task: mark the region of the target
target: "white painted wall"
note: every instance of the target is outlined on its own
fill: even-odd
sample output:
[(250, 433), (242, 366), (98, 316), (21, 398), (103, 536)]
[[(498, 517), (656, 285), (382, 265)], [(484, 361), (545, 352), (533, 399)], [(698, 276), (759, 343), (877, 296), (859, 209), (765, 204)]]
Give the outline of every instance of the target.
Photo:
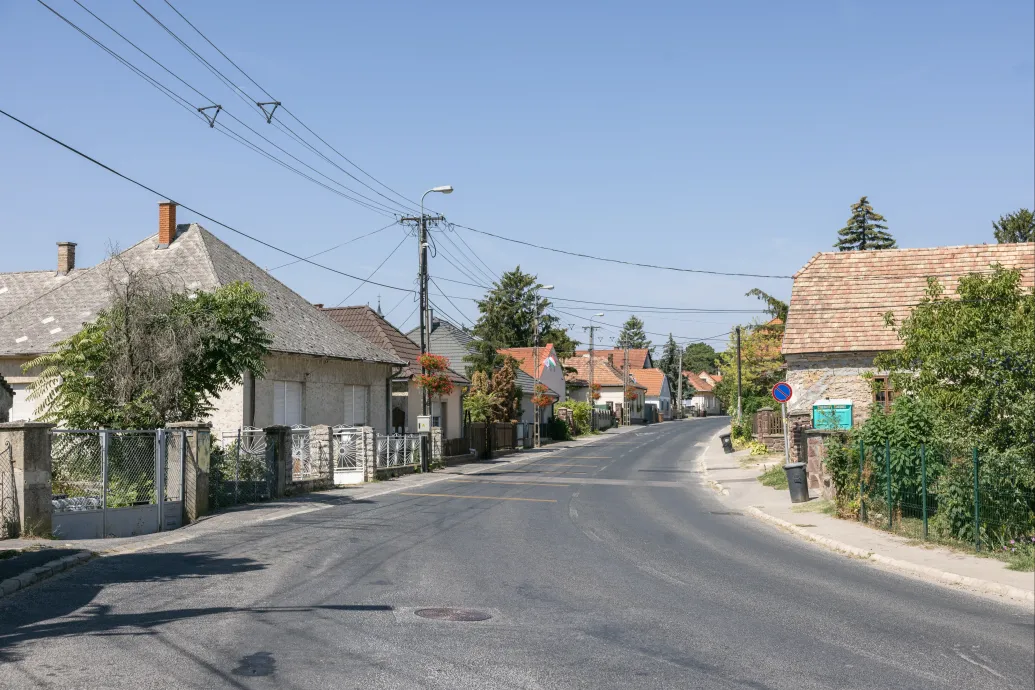
[[(446, 410), (445, 416), (446, 426), (443, 430), (443, 438), (448, 439), (460, 438), (461, 434), (462, 415), (460, 387), (455, 385), (454, 390), (449, 396), (436, 400), (440, 405), (444, 405)], [(421, 390), (412, 379), (408, 386), (406, 425), (406, 433), (417, 433), (417, 417), (422, 413), (421, 396)]]

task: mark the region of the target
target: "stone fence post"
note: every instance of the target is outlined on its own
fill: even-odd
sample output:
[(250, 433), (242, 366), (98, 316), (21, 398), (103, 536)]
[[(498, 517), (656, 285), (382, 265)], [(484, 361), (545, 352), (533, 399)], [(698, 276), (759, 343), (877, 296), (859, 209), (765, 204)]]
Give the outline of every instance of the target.
[(333, 485), (334, 466), (333, 453), (333, 428), (327, 425), (315, 425), (310, 428), (310, 461), (318, 479), (328, 481)]
[(166, 427), (169, 437), (166, 486), (179, 486), (178, 460), (181, 453), (181, 444), (185, 444), (185, 459), (183, 497), (183, 524), (194, 522), (209, 511), (209, 486), (211, 435), (211, 424), (195, 421), (169, 423)]
[(357, 442), (357, 460), (363, 470), (364, 482), (370, 482), (376, 480), (376, 435), (375, 430), (371, 427), (360, 427)]
[(13, 461), (14, 493), (17, 505), (18, 534), (23, 535), (50, 536), (52, 529), (51, 456), (51, 431), (53, 424), (20, 421), (0, 423), (0, 457), (5, 462)]
[(274, 425), (263, 428), (266, 438), (266, 457), (267, 467), (271, 468), (273, 473), (273, 484), (271, 492), (271, 498), (279, 498), (285, 496), (292, 479), (293, 468), (291, 428), (283, 425)]

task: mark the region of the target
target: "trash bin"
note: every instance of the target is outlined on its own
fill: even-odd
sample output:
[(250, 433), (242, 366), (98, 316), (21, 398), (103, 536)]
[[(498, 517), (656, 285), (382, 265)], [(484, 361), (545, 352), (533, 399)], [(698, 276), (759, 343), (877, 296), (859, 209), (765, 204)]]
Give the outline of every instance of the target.
[(724, 434), (719, 436), (725, 453), (729, 454), (734, 452), (730, 434)]
[(806, 463), (792, 463), (782, 466), (786, 473), (789, 486), (789, 490), (792, 503), (801, 503), (809, 501), (808, 482)]

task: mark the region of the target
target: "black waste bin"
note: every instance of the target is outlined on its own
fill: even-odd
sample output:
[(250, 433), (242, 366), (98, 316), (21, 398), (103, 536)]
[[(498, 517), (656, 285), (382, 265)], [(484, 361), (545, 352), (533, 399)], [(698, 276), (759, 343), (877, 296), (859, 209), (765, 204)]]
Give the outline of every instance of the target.
[(789, 490), (792, 503), (801, 503), (809, 501), (808, 482), (807, 472), (805, 463), (793, 463), (782, 466), (786, 473), (789, 486)]
[(730, 434), (724, 434), (719, 436), (725, 453), (729, 454), (734, 452)]

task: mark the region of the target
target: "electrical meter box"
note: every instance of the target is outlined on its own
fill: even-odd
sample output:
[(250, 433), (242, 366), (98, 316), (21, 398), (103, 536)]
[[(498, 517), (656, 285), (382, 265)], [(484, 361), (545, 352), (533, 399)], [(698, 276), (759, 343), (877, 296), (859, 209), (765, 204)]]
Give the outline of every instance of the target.
[(846, 430), (852, 428), (852, 412), (853, 404), (851, 400), (845, 399), (819, 399), (812, 407), (812, 425), (813, 429), (837, 430)]

